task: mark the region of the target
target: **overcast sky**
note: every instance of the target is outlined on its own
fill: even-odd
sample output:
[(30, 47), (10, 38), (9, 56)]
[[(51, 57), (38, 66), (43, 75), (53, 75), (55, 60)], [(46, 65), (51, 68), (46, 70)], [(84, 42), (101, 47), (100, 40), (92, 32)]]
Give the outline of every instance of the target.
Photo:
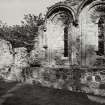
[(31, 13), (37, 15), (41, 12), (45, 12), (44, 13), (46, 12), (46, 7), (47, 7), (55, 3), (56, 2), (61, 1), (63, 0), (0, 0), (0, 20), (3, 20), (1, 21), (8, 23), (6, 24), (11, 25), (20, 24), (20, 22), (23, 18), (25, 13), (26, 14)]

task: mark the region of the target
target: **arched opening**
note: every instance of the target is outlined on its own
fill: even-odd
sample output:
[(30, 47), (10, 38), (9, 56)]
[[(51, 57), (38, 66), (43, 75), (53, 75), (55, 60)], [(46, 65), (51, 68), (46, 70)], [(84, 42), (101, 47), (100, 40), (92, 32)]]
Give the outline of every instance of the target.
[(98, 48), (97, 55), (101, 55), (100, 56), (104, 55), (104, 49), (105, 51), (104, 47), (104, 43), (105, 35), (104, 36), (105, 32), (105, 16), (101, 16), (99, 19), (98, 24), (98, 32), (99, 30), (98, 37)]
[[(104, 57), (105, 51), (105, 3), (100, 1), (101, 2), (97, 1), (93, 1), (95, 2), (92, 2), (88, 5), (84, 6), (84, 7), (79, 15), (79, 25), (81, 40), (81, 64), (83, 65), (94, 66), (94, 65), (101, 66), (96, 64), (98, 59), (100, 59), (98, 58), (105, 59), (101, 57)], [(103, 65), (101, 62), (100, 64)], [(99, 64), (99, 62), (97, 63)]]
[(47, 14), (46, 17), (46, 25), (47, 29), (45, 33), (45, 42), (47, 46), (47, 53), (46, 51), (47, 55), (48, 61), (52, 66), (52, 64), (55, 65), (69, 65), (70, 44), (71, 30), (72, 24), (74, 20), (74, 14), (73, 10), (65, 5), (57, 5), (54, 7), (50, 8), (50, 9)]
[(77, 10), (77, 19), (79, 15), (84, 8), (89, 5), (93, 2), (97, 0), (82, 0), (82, 2), (79, 6)]

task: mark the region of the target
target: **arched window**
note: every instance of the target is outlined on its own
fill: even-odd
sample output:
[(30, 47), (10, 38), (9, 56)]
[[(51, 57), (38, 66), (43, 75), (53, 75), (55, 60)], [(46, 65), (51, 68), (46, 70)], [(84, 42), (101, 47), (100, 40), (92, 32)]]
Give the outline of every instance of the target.
[(64, 31), (64, 57), (68, 57), (68, 28), (69, 27), (65, 26)]
[(102, 16), (102, 18), (101, 16), (98, 22), (98, 33), (99, 31), (98, 36), (98, 49), (97, 54), (101, 56), (102, 55), (104, 55), (104, 39), (105, 35), (104, 37), (105, 31), (104, 33), (105, 29), (105, 17)]

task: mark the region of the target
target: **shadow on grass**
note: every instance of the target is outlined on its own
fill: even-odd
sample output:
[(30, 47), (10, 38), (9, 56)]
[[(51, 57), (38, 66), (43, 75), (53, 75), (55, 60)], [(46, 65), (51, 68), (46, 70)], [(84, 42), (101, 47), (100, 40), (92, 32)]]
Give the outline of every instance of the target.
[(0, 96), (4, 95), (6, 92), (17, 84), (17, 82), (13, 82), (11, 81), (7, 82), (3, 80), (0, 80)]
[(15, 94), (11, 97), (7, 98), (3, 104), (4, 105), (102, 105), (98, 103), (92, 102), (89, 100), (87, 98), (84, 94), (78, 93), (70, 92), (66, 90), (53, 89), (51, 88), (44, 87), (37, 85), (29, 85), (27, 84), (23, 86), (14, 92), (12, 93)]

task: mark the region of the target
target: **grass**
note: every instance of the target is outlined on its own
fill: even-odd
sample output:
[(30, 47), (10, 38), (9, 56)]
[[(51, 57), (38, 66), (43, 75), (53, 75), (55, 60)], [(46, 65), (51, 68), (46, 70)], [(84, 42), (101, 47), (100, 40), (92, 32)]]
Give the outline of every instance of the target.
[(23, 86), (14, 92), (13, 91), (14, 96), (7, 98), (3, 104), (4, 105), (101, 105), (101, 104), (93, 102), (92, 103), (89, 99), (88, 101), (87, 97), (83, 94), (70, 92), (66, 90), (62, 90), (49, 88), (40, 86), (38, 85), (33, 85), (35, 86), (27, 84)]
[(6, 92), (17, 84), (17, 82), (5, 82), (4, 80), (0, 80), (0, 96), (1, 96), (6, 93)]

